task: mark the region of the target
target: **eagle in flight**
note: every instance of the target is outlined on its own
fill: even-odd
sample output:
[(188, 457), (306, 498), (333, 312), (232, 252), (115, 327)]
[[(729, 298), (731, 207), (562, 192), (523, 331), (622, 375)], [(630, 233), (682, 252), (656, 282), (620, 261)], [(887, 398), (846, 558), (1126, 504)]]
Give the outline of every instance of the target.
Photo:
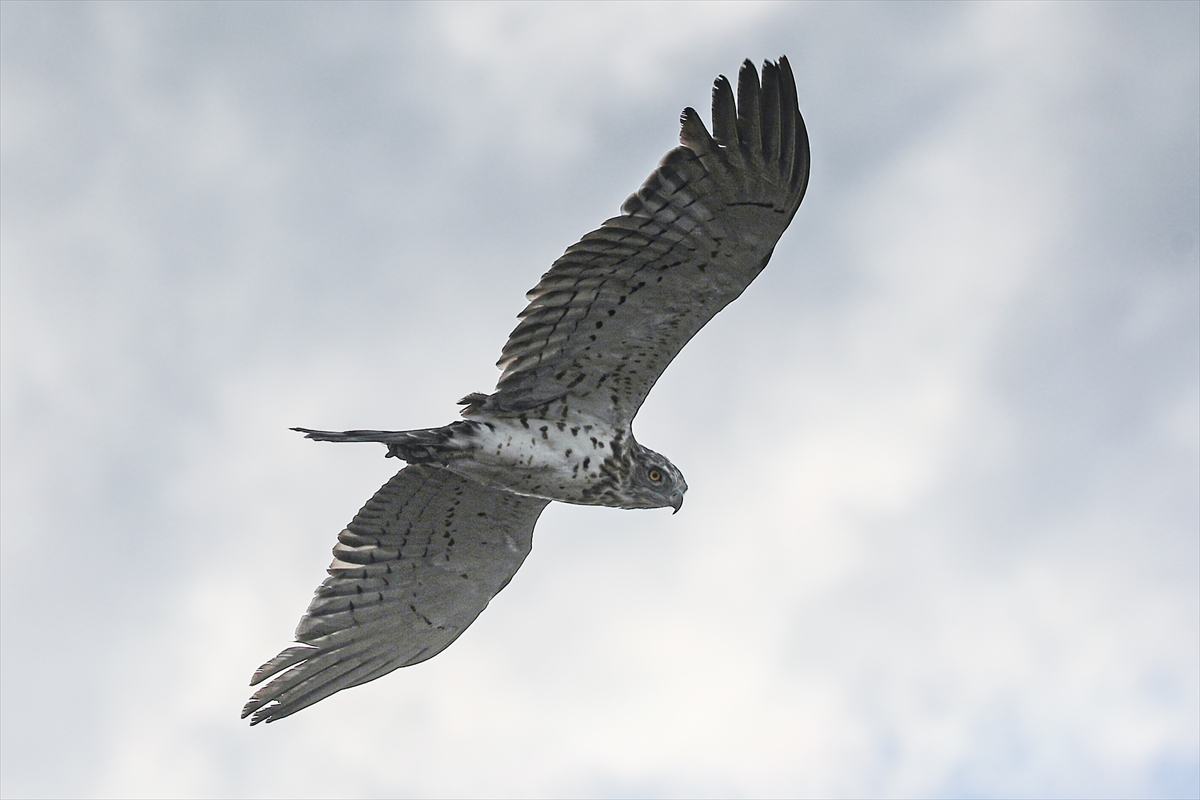
[(378, 442), (407, 464), (369, 500), (339, 536), (328, 572), (296, 629), (296, 643), (256, 670), (250, 684), (259, 687), (241, 712), (252, 724), (284, 718), (337, 692), (433, 657), (452, 643), (510, 580), (531, 550), (534, 524), (550, 501), (633, 509), (680, 508), (688, 485), (675, 464), (635, 441), (630, 424), (653, 385), (682, 347), (719, 311), (739, 296), (764, 268), (804, 197), (810, 166), (809, 144), (790, 65), (785, 57), (763, 65), (761, 79), (749, 60), (739, 70), (736, 104), (729, 79), (718, 76), (712, 91), (712, 135), (692, 107), (682, 111), (680, 140), (616, 216), (569, 248), (527, 295), (529, 302), (503, 349), (496, 392), (471, 394), (461, 400), (463, 420), (429, 430), (328, 432), (296, 428), (313, 440), (341, 442)]

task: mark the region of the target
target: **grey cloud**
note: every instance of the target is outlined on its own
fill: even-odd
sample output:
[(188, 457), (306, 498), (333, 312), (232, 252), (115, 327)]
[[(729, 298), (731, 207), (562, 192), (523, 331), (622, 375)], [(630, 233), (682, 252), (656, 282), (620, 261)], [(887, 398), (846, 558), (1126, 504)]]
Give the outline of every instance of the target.
[[(1200, 783), (1196, 732), (1200, 662), (1197, 386), (1200, 50), (1196, 4), (1077, 5), (531, 6), (2, 4), (2, 181), (3, 789), (5, 795), (1085, 795), (1194, 796)], [(566, 245), (613, 213), (670, 145), (683, 104), (705, 109), (712, 76), (784, 52), (795, 63), (815, 154), (811, 193), (763, 276), (681, 354), (637, 420), (638, 437), (683, 467), (693, 491), (679, 516), (551, 507), (524, 569), (463, 639), (437, 659), (335, 697), (282, 724), (248, 732), (236, 720), (251, 669), (284, 644), (324, 566), (336, 532), (395, 466), (370, 449), (313, 445), (286, 432), (287, 425), (416, 427), (449, 421), (454, 398), (494, 384), (494, 360), (528, 289)]]

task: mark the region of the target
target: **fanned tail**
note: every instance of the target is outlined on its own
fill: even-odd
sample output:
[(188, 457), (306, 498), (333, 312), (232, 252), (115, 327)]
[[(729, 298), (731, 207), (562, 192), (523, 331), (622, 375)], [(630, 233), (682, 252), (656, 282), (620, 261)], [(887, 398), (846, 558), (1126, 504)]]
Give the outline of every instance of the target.
[(445, 464), (450, 460), (461, 457), (469, 450), (468, 440), (474, 435), (474, 423), (457, 422), (438, 428), (403, 431), (355, 430), (339, 432), (315, 430), (296, 427), (290, 429), (302, 433), (305, 437), (317, 441), (342, 442), (372, 442), (385, 444), (388, 448), (387, 457), (397, 457), (411, 464)]

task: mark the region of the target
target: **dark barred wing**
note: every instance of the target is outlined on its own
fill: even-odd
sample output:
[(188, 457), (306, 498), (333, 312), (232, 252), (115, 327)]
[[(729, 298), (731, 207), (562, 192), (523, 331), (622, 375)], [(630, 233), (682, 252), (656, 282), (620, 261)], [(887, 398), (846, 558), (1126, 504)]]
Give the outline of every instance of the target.
[(342, 689), (368, 682), (396, 669), (429, 659), (450, 645), (510, 580), (530, 551), (535, 522), (548, 502), (487, 487), (440, 468), (420, 465), (404, 468), (380, 489), (339, 536), (328, 578), (322, 583), (295, 633), (298, 643), (256, 670), (250, 685), (271, 681), (257, 690), (243, 709), (242, 718), (252, 714), (252, 724), (283, 718)]
[(609, 220), (566, 251), (528, 296), (531, 301), (506, 344), (498, 365), (504, 370), (496, 391), (484, 404), (489, 410), (521, 412), (564, 398), (570, 405), (617, 424), (629, 422), (662, 372), (692, 336), (751, 283), (767, 263), (775, 245), (800, 205), (809, 177), (809, 147), (805, 126), (798, 108), (794, 78), (786, 57), (763, 64), (762, 82), (749, 60), (739, 70), (737, 105), (728, 79), (721, 75), (713, 89), (713, 136), (691, 107), (681, 115), (681, 146), (669, 152), (637, 193), (625, 201), (623, 215)]

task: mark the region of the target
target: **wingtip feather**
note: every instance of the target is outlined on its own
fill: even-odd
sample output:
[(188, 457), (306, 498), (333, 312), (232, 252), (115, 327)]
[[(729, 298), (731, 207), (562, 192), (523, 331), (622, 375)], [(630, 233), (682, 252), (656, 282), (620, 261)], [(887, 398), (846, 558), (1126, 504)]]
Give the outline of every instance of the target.
[(255, 686), (276, 674), (310, 657), (317, 649), (307, 646), (292, 646), (284, 650), (258, 668), (252, 676), (249, 685)]
[(761, 73), (761, 97), (760, 108), (762, 149), (765, 160), (769, 163), (779, 160), (781, 154), (780, 147), (782, 136), (782, 119), (787, 103), (781, 98), (779, 71), (777, 66), (769, 61), (764, 61)]
[(736, 146), (738, 140), (737, 127), (737, 109), (731, 84), (728, 78), (720, 74), (714, 81), (712, 92), (712, 107), (713, 137), (718, 144), (727, 147)]
[(739, 70), (737, 100), (737, 126), (739, 142), (753, 152), (762, 153), (762, 122), (760, 110), (761, 89), (758, 72), (750, 60), (746, 59)]
[(698, 155), (704, 155), (715, 150), (716, 145), (713, 139), (698, 112), (693, 107), (686, 107), (681, 114), (680, 121), (681, 128), (680, 133), (680, 143), (690, 149)]

